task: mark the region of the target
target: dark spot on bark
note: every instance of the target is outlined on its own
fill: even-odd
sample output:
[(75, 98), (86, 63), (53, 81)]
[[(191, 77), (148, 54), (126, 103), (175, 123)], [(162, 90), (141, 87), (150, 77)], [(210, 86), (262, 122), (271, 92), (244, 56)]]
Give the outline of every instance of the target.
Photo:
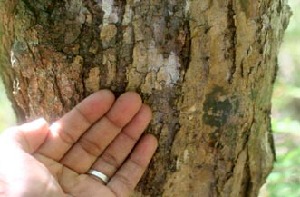
[(220, 87), (216, 86), (211, 93), (206, 96), (206, 100), (203, 107), (204, 114), (202, 120), (203, 118), (204, 123), (209, 125), (212, 126), (220, 127), (226, 123), (229, 115), (231, 114), (233, 107), (231, 102), (228, 97), (225, 99), (221, 97), (225, 97), (224, 92), (222, 87)]
[(27, 51), (28, 49), (28, 45), (27, 47), (26, 43), (18, 41), (19, 40), (16, 40), (13, 46), (13, 50), (15, 54), (22, 54), (22, 53)]

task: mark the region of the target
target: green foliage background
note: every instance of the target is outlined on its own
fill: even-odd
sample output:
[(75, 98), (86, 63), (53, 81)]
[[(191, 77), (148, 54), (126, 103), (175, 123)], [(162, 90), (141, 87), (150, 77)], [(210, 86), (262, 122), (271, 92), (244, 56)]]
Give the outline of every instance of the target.
[(272, 104), (273, 104), (272, 113), (272, 127), (276, 145), (277, 161), (274, 166), (273, 172), (269, 176), (267, 182), (267, 192), (269, 197), (300, 197), (300, 76), (300, 0), (289, 0), (289, 4), (293, 12), (293, 14), (288, 28), (286, 32), (284, 41), (282, 45), (279, 57), (279, 70), (276, 83), (274, 89)]
[[(273, 98), (272, 121), (272, 125), (276, 145), (277, 161), (274, 166), (273, 172), (269, 175), (266, 186), (267, 190), (262, 196), (275, 197), (300, 197), (300, 112), (300, 77), (297, 76), (300, 74), (300, 0), (289, 0), (289, 3), (294, 13), (291, 19), (290, 24), (286, 32), (285, 38), (281, 50), (279, 57), (279, 70), (276, 84), (275, 85)], [(6, 97), (5, 91), (1, 79), (0, 81), (0, 132), (15, 123), (15, 117), (11, 105)]]
[(6, 96), (3, 84), (1, 80), (0, 81), (0, 133), (6, 128), (13, 125), (15, 122), (15, 116), (13, 112), (12, 107)]

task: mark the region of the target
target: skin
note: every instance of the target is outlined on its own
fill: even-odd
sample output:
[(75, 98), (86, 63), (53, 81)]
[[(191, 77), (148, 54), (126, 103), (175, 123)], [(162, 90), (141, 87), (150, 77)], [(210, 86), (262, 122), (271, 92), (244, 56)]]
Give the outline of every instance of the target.
[[(66, 196), (91, 197), (97, 196), (110, 197), (125, 197), (131, 194), (147, 167), (157, 147), (157, 140), (152, 134), (143, 134), (151, 118), (151, 110), (147, 105), (143, 104), (139, 95), (132, 92), (125, 93), (116, 100), (111, 92), (107, 90), (102, 90), (88, 97), (57, 121), (50, 126), (42, 119), (11, 128), (4, 132), (0, 137), (0, 196), (19, 197), (33, 197), (37, 196), (54, 197)], [(98, 170), (111, 177), (110, 181), (106, 184), (91, 175), (85, 173), (90, 169)]]

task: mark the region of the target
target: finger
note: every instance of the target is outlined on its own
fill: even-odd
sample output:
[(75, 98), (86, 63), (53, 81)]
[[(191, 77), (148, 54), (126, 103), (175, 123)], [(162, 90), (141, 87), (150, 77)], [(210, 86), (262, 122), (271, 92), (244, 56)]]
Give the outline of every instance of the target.
[(102, 90), (98, 92), (93, 94), (85, 99), (79, 104), (73, 108), (70, 112), (66, 114), (59, 120), (50, 126), (50, 132), (45, 142), (38, 151), (39, 153), (51, 158), (57, 161), (59, 161), (63, 156), (72, 146), (88, 128), (104, 115), (111, 107), (114, 101), (114, 95), (108, 90)]
[(129, 196), (134, 189), (141, 178), (149, 163), (157, 147), (157, 142), (156, 138), (152, 135), (148, 134), (149, 135), (143, 136), (141, 140), (137, 145), (130, 157), (122, 166), (120, 170), (113, 176), (111, 180), (107, 185), (117, 196)]
[(107, 147), (120, 132), (125, 125), (130, 122), (133, 117), (137, 114), (141, 107), (142, 103), (140, 96), (137, 94), (132, 92), (128, 92), (120, 96), (114, 104), (109, 112), (100, 120), (91, 127), (72, 148), (63, 158), (61, 162), (66, 166), (75, 171), (79, 173), (83, 173), (87, 172), (99, 156)]
[(16, 145), (16, 147), (19, 147), (24, 151), (28, 153), (32, 153), (36, 151), (41, 145), (45, 141), (48, 131), (48, 123), (42, 118), (41, 118), (32, 122), (26, 123), (19, 126), (12, 127), (5, 131), (5, 132), (1, 137), (1, 145), (5, 144), (3, 143), (8, 143), (12, 145)]
[(110, 177), (114, 174), (124, 161), (127, 157), (136, 143), (139, 139), (141, 135), (148, 125), (151, 119), (151, 111), (148, 106), (144, 104), (139, 111), (132, 120), (122, 131), (107, 148), (100, 157), (93, 165), (91, 168), (98, 171), (102, 172)]

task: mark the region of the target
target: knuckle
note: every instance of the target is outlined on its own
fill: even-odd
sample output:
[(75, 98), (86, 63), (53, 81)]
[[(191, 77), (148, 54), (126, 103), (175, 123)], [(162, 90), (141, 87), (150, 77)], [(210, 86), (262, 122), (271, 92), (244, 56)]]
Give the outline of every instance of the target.
[(103, 161), (116, 168), (118, 168), (121, 164), (119, 160), (113, 155), (107, 152), (105, 153), (101, 156), (103, 160)]
[(99, 155), (103, 150), (103, 149), (100, 144), (99, 144), (95, 142), (93, 142), (93, 140), (83, 137), (80, 141), (80, 145), (84, 151), (91, 155), (95, 157), (98, 157)]

